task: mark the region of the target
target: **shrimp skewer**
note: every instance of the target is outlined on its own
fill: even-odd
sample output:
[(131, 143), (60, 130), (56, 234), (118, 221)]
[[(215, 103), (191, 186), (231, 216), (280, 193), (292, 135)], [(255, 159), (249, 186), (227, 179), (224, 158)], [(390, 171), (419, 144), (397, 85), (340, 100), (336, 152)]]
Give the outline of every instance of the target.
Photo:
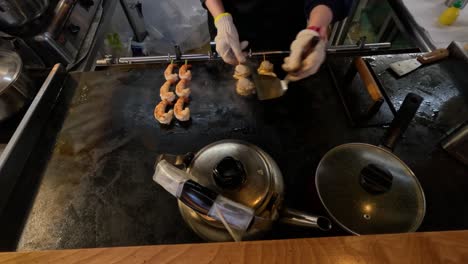
[(167, 67), (164, 73), (165, 78), (167, 81), (171, 81), (173, 83), (177, 82), (178, 78), (178, 74), (177, 73), (173, 73), (174, 67), (178, 65), (174, 64), (171, 60), (171, 62)]
[(233, 77), (238, 80), (242, 78), (246, 78), (250, 76), (251, 75), (251, 71), (249, 67), (245, 65), (241, 64), (239, 64), (235, 67), (235, 71)]
[(237, 81), (236, 86), (236, 91), (239, 95), (244, 96), (248, 96), (255, 93), (255, 85), (247, 78), (241, 78)]
[(176, 118), (180, 121), (188, 121), (190, 118), (190, 111), (189, 107), (185, 107), (184, 109), (184, 103), (188, 102), (188, 98), (186, 97), (179, 97), (174, 107), (174, 114)]
[(179, 75), (180, 79), (184, 80), (188, 80), (188, 81), (192, 79), (192, 75), (190, 70), (191, 66), (190, 64), (187, 64), (187, 60), (186, 60), (184, 65), (181, 66), (179, 70)]
[(184, 79), (180, 80), (176, 86), (176, 92), (177, 96), (182, 97), (189, 97), (190, 93), (191, 93), (191, 89), (189, 88), (187, 88), (188, 82), (189, 84), (188, 80)]
[(161, 86), (160, 91), (160, 96), (162, 100), (166, 100), (169, 102), (170, 102), (174, 101), (175, 97), (175, 96), (174, 92), (170, 91), (170, 88), (173, 83), (171, 81), (167, 81)]
[(263, 75), (269, 75), (275, 77), (277, 77), (273, 70), (274, 69), (274, 65), (270, 62), (269, 61), (264, 59), (257, 70), (258, 74)]
[(167, 112), (166, 111), (166, 107), (171, 103), (165, 100), (163, 100), (155, 107), (154, 112), (154, 116), (156, 120), (162, 124), (170, 124), (173, 118), (174, 111), (172, 109)]

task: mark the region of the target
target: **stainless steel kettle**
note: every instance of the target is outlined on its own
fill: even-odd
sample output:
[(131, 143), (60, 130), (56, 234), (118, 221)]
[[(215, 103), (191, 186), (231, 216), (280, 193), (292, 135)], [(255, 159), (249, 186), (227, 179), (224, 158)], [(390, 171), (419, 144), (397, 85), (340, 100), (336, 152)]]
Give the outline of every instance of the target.
[(186, 223), (201, 237), (209, 241), (251, 240), (260, 238), (272, 228), (272, 224), (278, 220), (287, 224), (330, 230), (331, 222), (325, 217), (311, 215), (283, 207), (284, 191), (283, 177), (277, 165), (269, 155), (258, 147), (248, 143), (236, 140), (222, 140), (207, 146), (191, 157), (185, 156), (162, 155), (156, 165), (156, 169), (153, 179), (171, 193), (178, 198), (179, 209)]

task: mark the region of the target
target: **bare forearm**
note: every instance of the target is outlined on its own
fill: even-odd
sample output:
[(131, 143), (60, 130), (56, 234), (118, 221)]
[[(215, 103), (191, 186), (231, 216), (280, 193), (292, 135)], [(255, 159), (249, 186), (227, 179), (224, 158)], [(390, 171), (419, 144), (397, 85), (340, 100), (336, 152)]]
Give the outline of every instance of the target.
[(225, 10), (223, 5), (222, 0), (206, 0), (205, 3), (206, 6), (209, 11), (213, 17), (217, 17), (220, 14), (225, 12)]
[(333, 19), (333, 13), (331, 9), (327, 6), (325, 5), (319, 5), (317, 6), (311, 10), (309, 17), (308, 26), (315, 26), (319, 27), (324, 28), (328, 27)]

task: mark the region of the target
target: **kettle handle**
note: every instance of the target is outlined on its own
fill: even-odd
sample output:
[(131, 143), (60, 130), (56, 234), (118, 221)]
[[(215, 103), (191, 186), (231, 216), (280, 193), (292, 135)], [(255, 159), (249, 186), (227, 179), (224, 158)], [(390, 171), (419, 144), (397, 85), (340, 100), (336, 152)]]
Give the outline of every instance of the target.
[(281, 210), (279, 221), (286, 224), (305, 227), (317, 228), (321, 230), (326, 231), (330, 230), (332, 226), (331, 222), (328, 218), (321, 216), (317, 216), (308, 214), (304, 212), (293, 209), (285, 208)]
[(244, 231), (248, 229), (254, 219), (255, 213), (253, 209), (224, 197), (216, 192), (190, 179), (190, 175), (185, 171), (178, 168), (164, 159), (161, 159), (156, 166), (155, 172), (153, 176), (153, 180), (178, 199), (184, 204), (198, 213), (204, 215), (211, 217), (228, 225), (240, 231)]
[(156, 167), (160, 161), (165, 160), (179, 169), (183, 170), (185, 171), (190, 164), (194, 157), (194, 154), (191, 152), (187, 152), (189, 153), (177, 155), (171, 154), (161, 154), (157, 155), (155, 165), (155, 169)]

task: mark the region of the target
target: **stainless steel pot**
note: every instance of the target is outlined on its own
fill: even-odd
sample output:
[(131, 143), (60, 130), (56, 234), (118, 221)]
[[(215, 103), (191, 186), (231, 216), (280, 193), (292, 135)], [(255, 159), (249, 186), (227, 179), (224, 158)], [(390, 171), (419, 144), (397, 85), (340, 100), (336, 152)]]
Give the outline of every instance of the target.
[(18, 54), (12, 51), (4, 50), (0, 49), (0, 121), (2, 121), (13, 115), (19, 111), (33, 98), (35, 91), (34, 85), (23, 69), (23, 64), (21, 59)]
[(49, 0), (0, 0), (0, 29), (12, 28), (16, 28), (22, 26), (43, 14), (46, 10), (49, 4)]
[[(247, 240), (260, 238), (271, 229), (274, 222), (278, 221), (293, 225), (330, 230), (331, 222), (325, 217), (310, 215), (296, 210), (288, 209), (283, 207), (284, 192), (283, 177), (278, 167), (274, 161), (266, 152), (251, 144), (236, 140), (223, 140), (212, 144), (202, 149), (188, 162), (186, 158), (179, 156), (164, 156), (157, 164), (153, 179), (171, 193), (179, 199), (179, 208), (183, 218), (192, 229), (201, 237), (209, 241)], [(179, 169), (170, 164), (180, 165), (187, 164)]]

